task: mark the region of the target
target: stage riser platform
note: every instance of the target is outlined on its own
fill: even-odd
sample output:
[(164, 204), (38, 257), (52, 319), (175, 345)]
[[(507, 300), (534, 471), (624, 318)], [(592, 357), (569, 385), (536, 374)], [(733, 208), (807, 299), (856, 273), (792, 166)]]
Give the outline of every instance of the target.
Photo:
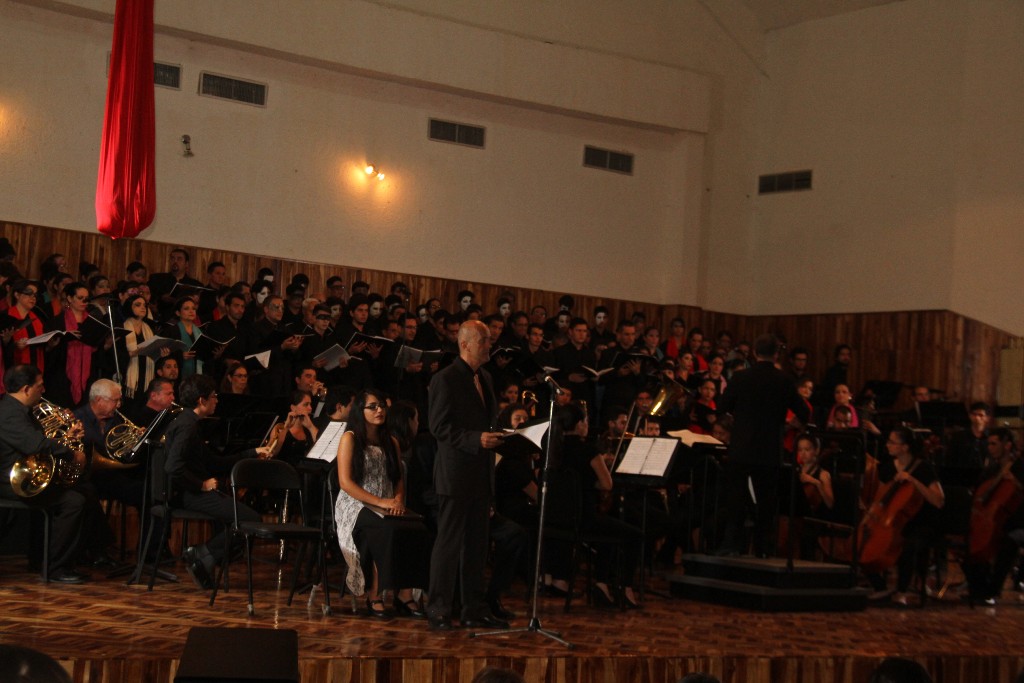
[(846, 589), (852, 585), (851, 573), (848, 566), (826, 563), (803, 561), (794, 561), (793, 571), (789, 571), (783, 558), (720, 557), (698, 554), (688, 554), (683, 557), (684, 575), (703, 577), (780, 589)]

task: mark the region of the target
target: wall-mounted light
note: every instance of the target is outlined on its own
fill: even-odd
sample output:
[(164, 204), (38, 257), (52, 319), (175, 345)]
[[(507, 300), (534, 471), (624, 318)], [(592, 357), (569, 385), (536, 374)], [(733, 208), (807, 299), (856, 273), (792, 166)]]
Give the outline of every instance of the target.
[(365, 173), (369, 176), (376, 175), (377, 179), (382, 181), (385, 177), (385, 174), (377, 167), (373, 164), (367, 164), (364, 169)]
[(183, 146), (183, 153), (182, 153), (184, 157), (190, 157), (194, 156), (190, 146), (191, 139), (189, 135), (186, 134), (181, 136), (181, 142)]

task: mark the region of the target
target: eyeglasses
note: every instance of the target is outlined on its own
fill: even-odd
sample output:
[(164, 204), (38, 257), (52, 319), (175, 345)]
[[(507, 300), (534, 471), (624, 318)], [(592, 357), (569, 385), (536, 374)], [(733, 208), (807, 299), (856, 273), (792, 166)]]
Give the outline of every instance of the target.
[(24, 290), (18, 293), (22, 294), (20, 295), (31, 297), (36, 297), (37, 295), (37, 291), (33, 290)]
[(283, 306), (282, 304), (271, 304), (267, 307), (272, 310), (280, 310), (284, 307)]
[(378, 409), (382, 411), (386, 409), (386, 405), (379, 403), (371, 403), (364, 406), (364, 410), (368, 410), (375, 413)]
[(238, 373), (230, 375), (234, 378), (240, 380), (244, 379), (247, 380), (248, 378), (248, 374), (246, 373)]

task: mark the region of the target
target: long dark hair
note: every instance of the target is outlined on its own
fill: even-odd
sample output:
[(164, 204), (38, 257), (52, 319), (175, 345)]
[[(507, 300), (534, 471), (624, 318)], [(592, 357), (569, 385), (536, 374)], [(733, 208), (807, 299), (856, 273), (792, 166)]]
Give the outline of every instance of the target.
[[(357, 484), (362, 485), (365, 472), (364, 453), (366, 448), (369, 444), (364, 409), (371, 398), (386, 408), (386, 396), (370, 390), (362, 392), (356, 396), (349, 418), (348, 426), (355, 440), (351, 474), (352, 478)], [(386, 419), (378, 429), (378, 444), (385, 456), (386, 470), (387, 475), (393, 486), (397, 485), (401, 478), (401, 468), (399, 456), (394, 444)]]
[(414, 402), (407, 400), (394, 401), (387, 415), (386, 423), (391, 434), (397, 439), (399, 447), (403, 452), (409, 449), (415, 440), (416, 434), (411, 431), (411, 423), (413, 418), (417, 416), (417, 408)]

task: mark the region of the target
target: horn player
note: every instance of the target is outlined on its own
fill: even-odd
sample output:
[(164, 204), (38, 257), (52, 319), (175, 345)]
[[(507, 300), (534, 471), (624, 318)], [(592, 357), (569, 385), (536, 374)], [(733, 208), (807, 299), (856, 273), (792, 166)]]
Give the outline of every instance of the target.
[(84, 467), (85, 455), (80, 451), (74, 452), (54, 439), (47, 438), (32, 414), (32, 409), (40, 400), (45, 390), (41, 371), (33, 365), (17, 365), (8, 369), (4, 376), (4, 385), (7, 393), (0, 399), (0, 497), (21, 501), (47, 508), (51, 518), (51, 529), (49, 549), (49, 580), (73, 585), (86, 581), (88, 576), (75, 570), (75, 563), (80, 547), (81, 531), (89, 513), (88, 497), (77, 485), (65, 488), (53, 483), (38, 495), (28, 498), (19, 497), (12, 487), (9, 474), (15, 462), (31, 454), (48, 453), (57, 458), (71, 458)]

